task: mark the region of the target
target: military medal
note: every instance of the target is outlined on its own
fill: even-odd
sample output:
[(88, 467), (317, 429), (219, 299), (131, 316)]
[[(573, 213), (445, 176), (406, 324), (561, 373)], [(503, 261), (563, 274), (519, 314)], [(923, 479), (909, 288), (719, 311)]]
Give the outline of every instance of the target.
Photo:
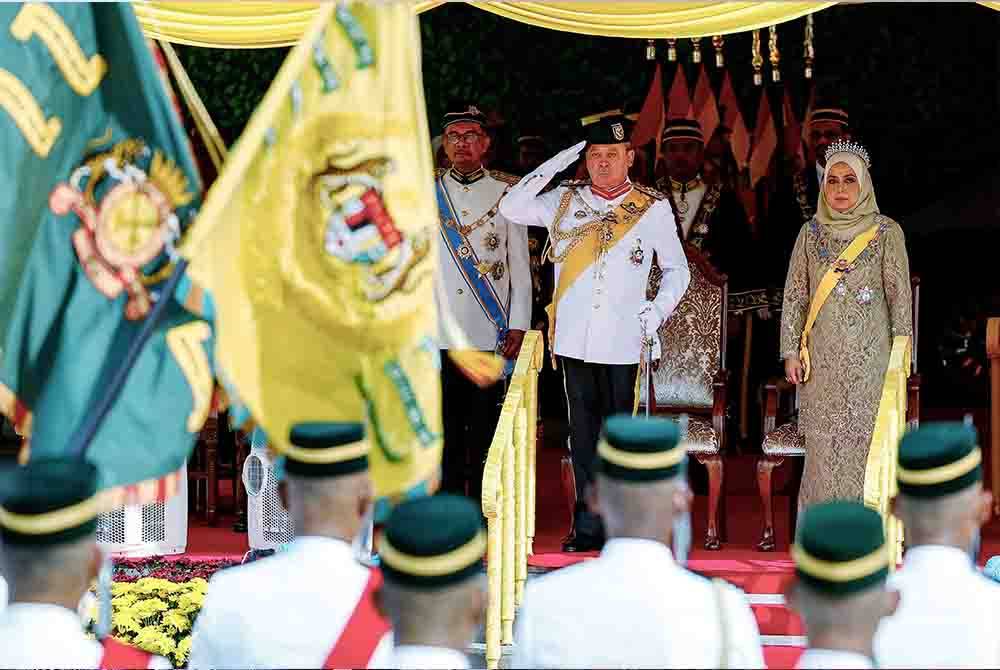
[(505, 267), (502, 261), (498, 261), (493, 265), (492, 272), (492, 277), (495, 281), (499, 281), (504, 277)]
[(500, 243), (498, 236), (495, 232), (491, 232), (486, 236), (485, 243), (486, 247), (491, 251), (495, 251), (499, 247)]
[(637, 267), (642, 265), (644, 258), (644, 252), (641, 246), (641, 239), (637, 239), (635, 244), (630, 253), (630, 261)]

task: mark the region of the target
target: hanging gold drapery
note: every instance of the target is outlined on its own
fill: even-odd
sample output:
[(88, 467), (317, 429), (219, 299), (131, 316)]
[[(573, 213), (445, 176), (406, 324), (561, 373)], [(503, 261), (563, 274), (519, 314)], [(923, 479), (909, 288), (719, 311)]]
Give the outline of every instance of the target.
[(725, 62), (723, 49), (724, 45), (724, 38), (720, 34), (712, 37), (712, 42), (716, 55), (716, 66), (720, 68), (724, 67)]
[(778, 49), (777, 34), (777, 26), (771, 26), (768, 28), (769, 44), (769, 59), (772, 70), (772, 78), (773, 82), (777, 83), (781, 81), (780, 68), (780, 53)]
[(814, 43), (814, 24), (813, 15), (807, 17), (806, 23), (804, 43), (805, 78), (808, 80), (812, 79), (813, 73), (813, 68), (815, 56)]
[[(531, 25), (580, 34), (649, 39), (707, 37), (755, 29), (795, 19), (837, 4), (833, 2), (772, 1), (766, 2), (523, 2), (478, 1), (470, 4), (476, 8)], [(150, 0), (132, 5), (145, 34), (156, 39), (202, 47), (233, 48), (268, 48), (294, 45), (316, 15), (318, 2), (262, 2), (245, 0), (238, 2), (165, 2)], [(413, 1), (414, 11), (422, 12), (442, 4), (439, 0)]]
[(761, 53), (761, 41), (760, 30), (754, 30), (752, 34), (751, 57), (751, 62), (754, 74), (753, 73), (754, 84), (759, 87), (763, 82), (762, 72), (763, 60)]
[(692, 38), (692, 62), (699, 65), (702, 61), (701, 38)]

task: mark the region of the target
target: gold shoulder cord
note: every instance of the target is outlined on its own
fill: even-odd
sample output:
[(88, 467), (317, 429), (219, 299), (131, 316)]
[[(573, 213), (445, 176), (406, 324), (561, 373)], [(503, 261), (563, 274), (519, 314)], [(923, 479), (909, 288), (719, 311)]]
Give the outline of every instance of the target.
[[(575, 191), (569, 189), (562, 197), (555, 217), (549, 242), (546, 248), (545, 258), (554, 263), (562, 263), (573, 249), (593, 232), (610, 225), (608, 219), (604, 218), (593, 220), (583, 225), (566, 231), (559, 226), (565, 216)], [(555, 252), (555, 244), (565, 240), (571, 240), (560, 255)], [(613, 224), (613, 214), (611, 220)]]

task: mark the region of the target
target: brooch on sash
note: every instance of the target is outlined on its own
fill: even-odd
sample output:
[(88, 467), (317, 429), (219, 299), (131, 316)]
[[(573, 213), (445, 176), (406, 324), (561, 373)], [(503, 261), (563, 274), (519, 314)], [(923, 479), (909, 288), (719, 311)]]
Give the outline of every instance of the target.
[(639, 267), (643, 264), (644, 258), (644, 251), (641, 246), (641, 239), (637, 237), (635, 244), (631, 250), (629, 258), (631, 262), (634, 266)]

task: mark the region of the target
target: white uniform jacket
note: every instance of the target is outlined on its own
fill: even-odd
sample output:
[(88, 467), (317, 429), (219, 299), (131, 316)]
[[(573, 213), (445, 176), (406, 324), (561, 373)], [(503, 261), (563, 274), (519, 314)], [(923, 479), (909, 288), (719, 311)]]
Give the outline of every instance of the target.
[[(363, 593), (369, 578), (369, 570), (355, 559), (352, 547), (346, 542), (322, 537), (298, 537), (286, 551), (243, 566), (227, 569), (212, 576), (202, 610), (196, 620), (188, 668), (319, 668), (323, 666)], [(388, 632), (379, 644), (368, 667), (391, 667), (392, 637)]]
[[(588, 362), (608, 364), (636, 364), (642, 353), (642, 330), (638, 315), (646, 301), (646, 293), (654, 252), (664, 273), (659, 292), (653, 300), (657, 313), (648, 325), (652, 330), (670, 316), (686, 290), (690, 279), (687, 261), (679, 240), (669, 201), (652, 189), (637, 187), (657, 199), (630, 231), (579, 276), (565, 293), (557, 307), (554, 350), (555, 354)], [(553, 175), (543, 173), (544, 166), (515, 185), (500, 203), (500, 213), (517, 224), (548, 228), (556, 256), (565, 252), (572, 240), (555, 241), (553, 235), (562, 196), (570, 189), (573, 193), (568, 209), (557, 224), (566, 232), (583, 227), (615, 209), (627, 197), (628, 192), (610, 201), (594, 195), (589, 186), (580, 182), (567, 182), (546, 193), (539, 195)], [(555, 283), (558, 287), (562, 263), (555, 263)]]
[(599, 558), (557, 571), (529, 583), (521, 612), (516, 619), (513, 668), (719, 668), (722, 652), (721, 613), (725, 613), (727, 668), (765, 668), (757, 625), (743, 591), (724, 585), (721, 612), (717, 595), (720, 590), (711, 582), (679, 566), (666, 546), (650, 540), (614, 539), (607, 543)]
[(882, 620), (875, 640), (875, 657), (880, 668), (1000, 668), (1000, 585), (977, 573), (968, 554), (957, 548), (927, 545), (911, 547), (904, 556), (903, 567), (889, 578), (889, 586), (900, 591), (900, 603), (895, 615)]
[[(460, 183), (450, 171), (437, 170), (436, 174), (444, 185), (459, 226), (470, 230), (464, 237), (484, 270), (484, 274), (493, 287), (508, 316), (508, 329), (528, 330), (530, 326), (532, 292), (527, 230), (512, 224), (498, 213), (498, 202), (516, 178), (497, 172), (485, 171), (484, 176), (469, 184)], [(474, 290), (466, 279), (439, 232), (438, 239), (438, 255), (439, 275), (452, 312), (473, 348), (483, 351), (494, 351), (497, 345), (498, 329), (481, 307)], [(439, 335), (441, 347), (448, 350), (455, 345), (442, 329)]]
[[(0, 668), (99, 668), (105, 651), (98, 641), (87, 637), (78, 613), (57, 605), (29, 603), (12, 603), (0, 615)], [(171, 663), (162, 657), (153, 655), (147, 667), (164, 669), (174, 667)]]
[(797, 670), (861, 670), (875, 667), (871, 659), (864, 655), (853, 652), (827, 649), (807, 649), (799, 659), (796, 665)]
[(410, 645), (400, 645), (395, 650), (394, 659), (390, 667), (402, 670), (460, 670), (470, 668), (469, 659), (465, 654), (451, 649), (439, 647)]

